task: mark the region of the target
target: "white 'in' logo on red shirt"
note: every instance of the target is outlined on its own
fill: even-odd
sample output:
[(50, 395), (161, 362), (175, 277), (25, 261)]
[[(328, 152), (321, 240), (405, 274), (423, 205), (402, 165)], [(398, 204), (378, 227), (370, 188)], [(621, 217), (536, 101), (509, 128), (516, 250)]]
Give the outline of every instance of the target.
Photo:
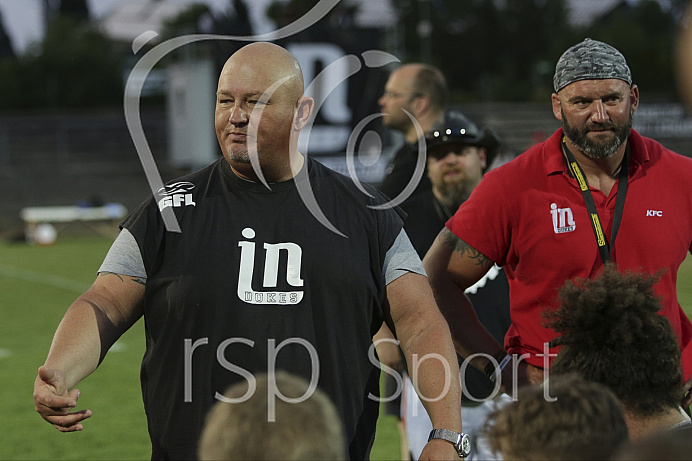
[(558, 208), (556, 203), (552, 203), (550, 206), (550, 214), (551, 214), (554, 232), (558, 234), (575, 231), (576, 226), (571, 208)]

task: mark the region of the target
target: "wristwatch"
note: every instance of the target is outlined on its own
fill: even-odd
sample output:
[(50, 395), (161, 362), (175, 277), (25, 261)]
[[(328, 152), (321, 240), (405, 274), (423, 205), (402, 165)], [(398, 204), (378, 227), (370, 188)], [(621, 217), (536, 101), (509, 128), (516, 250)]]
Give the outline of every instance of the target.
[(428, 440), (429, 441), (433, 439), (441, 439), (452, 443), (457, 452), (458, 456), (461, 458), (466, 458), (470, 453), (471, 448), (469, 435), (464, 433), (459, 433), (445, 429), (433, 429), (430, 433)]

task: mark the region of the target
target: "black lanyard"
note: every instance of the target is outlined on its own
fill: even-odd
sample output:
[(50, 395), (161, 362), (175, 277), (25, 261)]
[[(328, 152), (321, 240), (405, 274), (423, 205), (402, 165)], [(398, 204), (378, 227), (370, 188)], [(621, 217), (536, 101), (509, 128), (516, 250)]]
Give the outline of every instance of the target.
[(609, 262), (611, 258), (612, 251), (623, 214), (625, 198), (627, 192), (628, 182), (628, 153), (626, 152), (621, 164), (618, 179), (618, 186), (616, 198), (615, 213), (613, 219), (613, 225), (611, 233), (610, 245), (606, 241), (600, 219), (590, 190), (584, 174), (582, 170), (572, 154), (567, 147), (563, 137), (562, 147), (568, 161), (568, 165), (578, 183), (591, 219), (592, 228), (593, 228), (599, 252), (604, 263)]

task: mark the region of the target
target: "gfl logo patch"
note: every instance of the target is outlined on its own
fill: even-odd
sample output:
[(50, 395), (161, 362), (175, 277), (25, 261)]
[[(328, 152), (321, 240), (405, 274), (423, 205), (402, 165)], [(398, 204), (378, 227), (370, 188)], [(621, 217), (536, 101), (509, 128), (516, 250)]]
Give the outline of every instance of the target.
[(192, 191), (195, 187), (194, 183), (183, 181), (178, 181), (164, 186), (157, 191), (157, 195), (162, 197), (158, 202), (159, 211), (169, 207), (196, 206), (196, 204), (193, 200)]

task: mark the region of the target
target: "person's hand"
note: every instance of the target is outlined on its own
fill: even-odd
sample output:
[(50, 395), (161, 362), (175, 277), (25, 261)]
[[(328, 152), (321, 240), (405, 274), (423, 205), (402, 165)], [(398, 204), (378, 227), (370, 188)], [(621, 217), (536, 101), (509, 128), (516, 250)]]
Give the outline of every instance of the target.
[(539, 384), (543, 383), (546, 377), (543, 369), (527, 364), (526, 369), (526, 374), (528, 381), (528, 383), (532, 385)]
[(532, 385), (542, 383), (545, 379), (544, 369), (539, 368), (531, 365), (525, 362), (520, 362), (516, 371), (516, 376), (513, 371), (514, 367), (509, 363), (504, 369), (502, 373), (502, 383), (501, 387), (504, 392), (511, 396), (514, 396), (514, 389), (517, 389), (527, 385)]
[(436, 460), (444, 460), (448, 461), (453, 460), (460, 460), (457, 451), (451, 443), (447, 441), (439, 439), (433, 439), (426, 444), (419, 458), (419, 461)]
[(690, 379), (682, 385), (682, 393), (681, 406), (685, 409), (689, 408), (692, 403), (692, 392), (689, 391), (692, 389), (692, 376)]
[(38, 370), (38, 375), (35, 381), (33, 397), (36, 411), (48, 422), (61, 432), (69, 432), (80, 431), (84, 428), (80, 422), (92, 416), (92, 411), (87, 409), (75, 412), (70, 412), (76, 407), (80, 392), (77, 388), (67, 392), (65, 381), (65, 377), (62, 371), (41, 366)]

